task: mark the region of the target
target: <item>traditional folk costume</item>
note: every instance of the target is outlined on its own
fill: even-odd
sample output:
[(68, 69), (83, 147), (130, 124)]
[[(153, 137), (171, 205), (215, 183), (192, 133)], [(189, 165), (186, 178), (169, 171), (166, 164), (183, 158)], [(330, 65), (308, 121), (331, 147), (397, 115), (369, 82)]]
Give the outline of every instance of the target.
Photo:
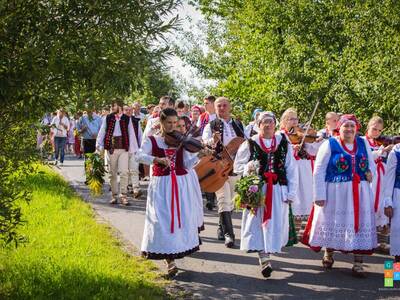
[[(210, 113), (206, 111), (200, 115), (196, 125), (199, 130), (200, 134), (202, 135), (207, 124), (212, 121), (216, 119), (216, 115), (215, 113), (211, 114)], [(205, 196), (207, 201), (206, 206), (208, 210), (212, 210), (215, 206), (215, 200), (216, 196), (215, 193), (207, 193), (206, 191)], [(219, 238), (220, 240), (224, 240), (221, 227), (222, 226), (219, 222)]]
[(272, 270), (269, 261), (269, 253), (280, 253), (282, 248), (287, 244), (289, 235), (289, 208), (288, 201), (295, 201), (298, 182), (298, 176), (292, 149), (287, 139), (284, 134), (276, 133), (272, 139), (264, 139), (258, 134), (254, 136), (240, 147), (235, 160), (234, 169), (235, 173), (247, 175), (249, 165), (256, 161), (260, 161), (260, 166), (258, 172), (265, 182), (263, 186), (263, 193), (265, 196), (265, 207), (258, 208), (254, 215), (250, 209), (244, 209), (243, 212), (241, 230), (241, 242), (240, 249), (251, 252), (259, 252), (261, 264), (268, 262), (270, 270), (265, 275), (263, 267), (263, 275), (267, 278)]
[(132, 142), (132, 146), (130, 150), (129, 157), (128, 185), (128, 190), (132, 193), (135, 198), (137, 198), (141, 195), (140, 186), (140, 180), (139, 176), (140, 174), (139, 167), (139, 163), (136, 157), (141, 144), (142, 136), (142, 130), (140, 124), (140, 119), (136, 117), (130, 116), (131, 121), (130, 123), (133, 128), (135, 138)]
[[(308, 221), (303, 238), (303, 243), (309, 245), (313, 250), (318, 251), (323, 247), (327, 249), (323, 261), (323, 265), (330, 269), (333, 263), (332, 251), (336, 250), (357, 255), (372, 254), (373, 250), (377, 245), (377, 236), (376, 232), (373, 194), (370, 184), (367, 180), (367, 172), (375, 173), (375, 165), (371, 151), (366, 141), (360, 137), (355, 138), (354, 144), (346, 144), (338, 137), (332, 137), (322, 144), (317, 155), (314, 172), (313, 200), (325, 200), (323, 207), (315, 205)], [(362, 274), (362, 259), (357, 261), (355, 255), (355, 263), (353, 269), (357, 276)], [(338, 127), (346, 122), (356, 120), (354, 116), (343, 115)], [(327, 257), (330, 265), (325, 265)]]
[[(321, 143), (315, 142), (313, 143), (304, 143), (302, 149), (299, 151), (292, 151), (293, 155), (295, 159), (296, 170), (298, 174), (298, 183), (296, 195), (297, 199), (292, 205), (293, 213), (295, 217), (303, 218), (307, 218), (312, 210), (313, 202), (312, 188), (313, 184), (313, 173), (316, 155)], [(287, 132), (285, 130), (284, 132), (288, 138)]]
[(396, 260), (400, 262), (400, 144), (396, 144), (392, 150), (389, 154), (386, 167), (386, 171), (384, 189), (384, 197), (385, 207), (393, 207), (393, 216), (391, 219), (390, 251), (390, 255), (396, 256)]
[[(111, 113), (104, 118), (96, 141), (96, 148), (101, 150), (103, 149), (107, 150), (106, 156), (107, 164), (109, 167), (110, 181), (112, 196), (111, 204), (115, 204), (117, 201), (116, 199), (119, 194), (122, 204), (126, 205), (128, 204), (127, 195), (128, 175), (129, 153), (132, 153), (136, 139), (132, 124), (130, 119), (126, 114), (119, 115), (115, 113)], [(119, 173), (120, 177), (120, 187), (118, 190), (118, 185), (117, 178)]]
[[(199, 250), (198, 225), (199, 221), (193, 211), (198, 209), (198, 204), (201, 193), (197, 176), (190, 175), (191, 170), (198, 161), (197, 156), (188, 152), (182, 148), (177, 149), (168, 147), (165, 143), (164, 138), (160, 136), (151, 136), (143, 141), (142, 147), (138, 152), (138, 158), (141, 163), (151, 165), (152, 169), (152, 175), (149, 183), (147, 197), (146, 217), (143, 238), (141, 248), (142, 254), (149, 259), (167, 259), (171, 260), (183, 257)], [(171, 167), (164, 167), (153, 163), (155, 156), (160, 158), (167, 157), (171, 162)]]
[(389, 220), (384, 214), (383, 186), (384, 179), (386, 167), (387, 153), (383, 152), (382, 150), (384, 147), (377, 144), (374, 139), (369, 138), (366, 134), (365, 138), (371, 150), (375, 163), (376, 168), (376, 172), (373, 177), (372, 188), (374, 195), (374, 207), (376, 219), (376, 226), (383, 226), (388, 224)]
[[(217, 155), (221, 155), (224, 146), (228, 145), (231, 140), (237, 137), (241, 137), (244, 138), (244, 132), (242, 123), (240, 121), (231, 119), (228, 121), (218, 118), (207, 124), (205, 128), (202, 137), (204, 143), (215, 148)], [(231, 214), (234, 208), (233, 197), (234, 199), (235, 194), (234, 190), (235, 184), (240, 177), (236, 174), (232, 172), (222, 188), (215, 192), (218, 206), (219, 220), (222, 228), (222, 234), (225, 240), (225, 245), (228, 247), (233, 247), (234, 243), (234, 232)], [(221, 136), (221, 140), (214, 146), (213, 133), (215, 132), (219, 132)], [(221, 234), (218, 232), (219, 240)]]

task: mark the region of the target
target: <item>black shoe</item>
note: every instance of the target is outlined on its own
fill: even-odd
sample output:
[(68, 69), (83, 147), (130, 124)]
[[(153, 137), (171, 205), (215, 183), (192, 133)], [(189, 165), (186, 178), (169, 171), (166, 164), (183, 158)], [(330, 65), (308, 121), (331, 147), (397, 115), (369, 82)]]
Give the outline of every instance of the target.
[(224, 237), (225, 241), (225, 246), (228, 248), (233, 248), (234, 246), (234, 237), (229, 236), (231, 235), (226, 234)]
[(266, 264), (268, 265), (262, 266), (262, 270), (261, 272), (263, 276), (263, 277), (268, 278), (270, 277), (273, 270), (270, 264), (271, 263)]
[(211, 202), (207, 202), (206, 205), (205, 205), (208, 210), (211, 211), (213, 210), (213, 204)]

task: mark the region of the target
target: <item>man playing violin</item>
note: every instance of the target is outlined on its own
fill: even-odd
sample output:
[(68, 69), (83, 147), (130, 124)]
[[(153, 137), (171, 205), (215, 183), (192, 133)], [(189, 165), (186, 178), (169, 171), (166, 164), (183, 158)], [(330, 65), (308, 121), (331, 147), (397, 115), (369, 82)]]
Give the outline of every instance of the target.
[[(244, 138), (244, 129), (241, 122), (232, 118), (231, 113), (231, 105), (228, 98), (224, 97), (218, 97), (214, 103), (216, 112), (217, 118), (206, 125), (202, 137), (205, 144), (211, 146), (216, 152), (220, 156), (224, 150), (224, 146), (228, 145), (230, 141), (237, 137), (241, 137)], [(232, 222), (232, 218), (231, 214), (233, 210), (234, 206), (233, 200), (235, 183), (239, 178), (239, 176), (232, 172), (222, 188), (216, 191), (216, 195), (218, 207), (219, 219), (221, 226), (218, 230), (218, 235), (220, 240), (222, 235), (225, 241), (225, 246), (230, 248), (234, 246), (234, 239), (235, 237)]]

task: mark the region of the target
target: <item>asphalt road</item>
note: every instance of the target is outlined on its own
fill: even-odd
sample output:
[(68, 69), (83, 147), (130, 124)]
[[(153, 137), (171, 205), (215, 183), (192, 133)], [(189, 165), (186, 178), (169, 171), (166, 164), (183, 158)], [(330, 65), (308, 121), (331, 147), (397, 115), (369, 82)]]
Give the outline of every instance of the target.
[[(321, 266), (322, 253), (315, 253), (302, 245), (284, 249), (282, 254), (272, 256), (272, 264), (274, 271), (271, 278), (265, 280), (261, 275), (256, 254), (248, 254), (239, 250), (241, 213), (234, 213), (234, 223), (237, 246), (233, 249), (226, 248), (221, 241), (216, 240), (216, 232), (218, 220), (218, 212), (205, 210), (205, 230), (201, 234), (203, 244), (198, 252), (176, 262), (180, 270), (175, 279), (175, 285), (188, 291), (188, 298), (201, 299), (349, 299), (400, 299), (400, 282), (394, 282), (394, 288), (384, 288), (384, 261), (392, 257), (376, 254), (364, 259), (366, 265), (367, 279), (359, 279), (351, 277), (352, 256), (336, 253), (334, 268), (330, 271), (324, 271)], [(83, 198), (90, 203), (99, 216), (118, 230), (123, 238), (139, 250), (143, 233), (146, 202), (145, 194), (139, 199), (130, 199), (131, 205), (127, 207), (118, 205), (113, 206), (108, 203), (110, 197), (109, 186), (104, 185), (104, 194), (98, 198), (91, 197), (84, 183), (83, 170), (83, 161), (70, 158), (65, 161), (63, 168), (56, 167)], [(161, 271), (165, 271), (162, 262), (156, 262)], [(146, 183), (142, 182), (143, 188), (146, 189)]]

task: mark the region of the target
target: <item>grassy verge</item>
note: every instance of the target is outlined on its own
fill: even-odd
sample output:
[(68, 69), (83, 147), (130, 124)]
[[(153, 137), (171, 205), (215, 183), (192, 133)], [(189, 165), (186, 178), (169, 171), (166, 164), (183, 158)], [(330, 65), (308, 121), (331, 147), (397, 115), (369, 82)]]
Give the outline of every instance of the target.
[(0, 245), (0, 299), (154, 299), (167, 297), (162, 287), (164, 283), (154, 271), (154, 266), (149, 262), (136, 257), (132, 257), (122, 251), (118, 242), (104, 225), (96, 223), (93, 213), (89, 205), (81, 201), (61, 178), (48, 168), (40, 167), (38, 173), (28, 176), (26, 184), (33, 188), (33, 201), (29, 204), (23, 204), (23, 215), (27, 223), (22, 228), (23, 233), (27, 236), (29, 242), (16, 248), (10, 247), (5, 248)]

